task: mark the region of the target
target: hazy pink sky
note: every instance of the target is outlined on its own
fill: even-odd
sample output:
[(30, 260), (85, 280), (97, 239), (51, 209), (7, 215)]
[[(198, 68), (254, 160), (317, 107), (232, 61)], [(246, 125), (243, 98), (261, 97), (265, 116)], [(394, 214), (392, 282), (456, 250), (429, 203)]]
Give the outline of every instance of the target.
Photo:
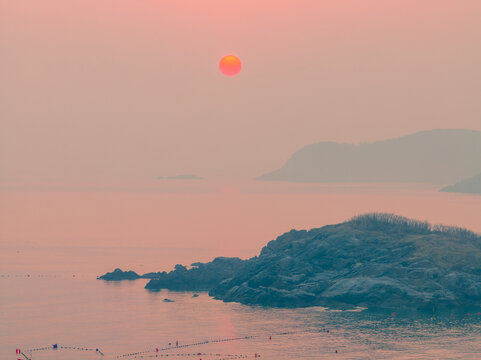
[[(38, 1), (0, 0), (0, 181), (31, 185), (45, 183), (80, 184), (84, 182), (119, 178), (129, 181), (188, 172), (205, 176), (254, 177), (278, 167), (297, 149), (309, 143), (326, 140), (353, 142), (378, 140), (432, 128), (467, 128), (481, 130), (481, 1), (429, 1), (263, 0), (227, 1), (47, 0)], [(234, 78), (222, 76), (217, 67), (220, 57), (230, 53), (240, 56), (244, 70)]]

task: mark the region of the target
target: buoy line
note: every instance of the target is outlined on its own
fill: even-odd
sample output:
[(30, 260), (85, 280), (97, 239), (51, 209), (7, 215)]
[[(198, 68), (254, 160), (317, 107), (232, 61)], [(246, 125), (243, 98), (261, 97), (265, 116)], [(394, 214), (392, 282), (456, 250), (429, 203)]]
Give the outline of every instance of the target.
[(249, 357), (248, 355), (234, 354), (226, 354), (206, 353), (202, 353), (198, 352), (200, 353), (181, 353), (161, 354), (141, 355), (137, 355), (132, 358), (149, 358), (172, 357), (179, 357), (204, 356), (213, 357), (217, 360), (225, 360), (240, 359), (244, 359)]
[(132, 357), (136, 357), (147, 354), (152, 353), (157, 353), (169, 350), (198, 346), (212, 343), (216, 343), (232, 341), (247, 340), (249, 339), (260, 338), (268, 336), (271, 341), (272, 337), (273, 336), (292, 335), (306, 333), (322, 333), (324, 332), (329, 333), (330, 330), (322, 329), (320, 330), (309, 330), (293, 331), (289, 331), (273, 333), (270, 335), (263, 334), (238, 337), (230, 338), (224, 338), (212, 340), (206, 340), (198, 342), (185, 344), (183, 345), (170, 346), (162, 348), (156, 348), (153, 350), (148, 350), (131, 353), (124, 354), (117, 356), (117, 358)]
[(83, 347), (75, 346), (63, 346), (55, 344), (51, 346), (45, 346), (47, 347), (28, 349), (24, 351), (29, 352), (31, 352), (48, 350), (57, 349), (69, 349), (73, 350), (92, 351), (98, 351), (99, 353), (99, 349), (97, 347), (96, 349), (92, 348)]
[(35, 352), (50, 350), (69, 350), (84, 351), (88, 351), (95, 352), (101, 355), (102, 356), (104, 356), (104, 353), (98, 348), (92, 348), (76, 346), (64, 346), (56, 344), (52, 344), (54, 345), (42, 347), (29, 349), (25, 350), (25, 352), (30, 354), (30, 357), (27, 357), (22, 350), (20, 353), (27, 359), (31, 359), (31, 354)]

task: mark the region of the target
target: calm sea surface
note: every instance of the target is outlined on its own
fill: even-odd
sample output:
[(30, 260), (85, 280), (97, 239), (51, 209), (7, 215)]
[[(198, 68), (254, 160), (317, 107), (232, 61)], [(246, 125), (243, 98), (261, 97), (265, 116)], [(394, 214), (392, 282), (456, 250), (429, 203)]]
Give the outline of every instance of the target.
[[(127, 282), (107, 282), (95, 280), (96, 276), (118, 267), (135, 270), (140, 273), (171, 269), (176, 263), (189, 264), (195, 261), (208, 261), (217, 256), (254, 257), (268, 241), (293, 228), (310, 228), (343, 221), (357, 214), (374, 211), (385, 211), (436, 223), (463, 226), (481, 232), (481, 196), (439, 193), (434, 187), (395, 185), (334, 185), (245, 183), (237, 184), (190, 183), (186, 185), (140, 192), (125, 191), (111, 192), (0, 192), (0, 359), (18, 359), (14, 349), (42, 348), (57, 343), (61, 346), (100, 349), (105, 356), (90, 350), (64, 349), (32, 352), (33, 359), (113, 359), (120, 355), (141, 352), (136, 358), (151, 359), (154, 355), (184, 359), (214, 359), (253, 358), (257, 352), (264, 359), (481, 359), (481, 320), (477, 313), (467, 315), (468, 310), (458, 309), (452, 318), (447, 314), (437, 314), (432, 317), (397, 314), (373, 315), (366, 312), (338, 312), (317, 308), (291, 310), (250, 307), (213, 300), (203, 293), (196, 297), (191, 293), (169, 292), (149, 292), (143, 289), (146, 280)], [(209, 341), (203, 344), (161, 351), (176, 341), (183, 345)], [(217, 342), (213, 340), (239, 338), (245, 339)], [(164, 302), (165, 297), (175, 302)], [(161, 349), (158, 354), (151, 351)]]
[[(145, 280), (114, 282), (105, 282), (100, 280), (57, 277), (0, 278), (1, 294), (0, 359), (15, 359), (15, 349), (20, 348), (28, 354), (27, 349), (48, 346), (56, 343), (60, 346), (98, 349), (105, 353), (104, 358), (94, 351), (62, 349), (31, 352), (33, 359), (66, 360), (113, 359), (120, 355), (144, 352), (136, 357), (128, 356), (123, 358), (152, 359), (156, 354), (162, 358), (193, 359), (231, 359), (235, 355), (254, 358), (256, 353), (264, 359), (478, 359), (481, 353), (481, 319), (477, 314), (465, 315), (457, 314), (452, 318), (446, 314), (433, 317), (411, 316), (400, 314), (373, 315), (366, 312), (334, 312), (319, 308), (295, 309), (267, 309), (217, 301), (202, 292), (198, 298), (189, 292), (150, 292), (144, 289)], [(182, 346), (206, 341), (210, 343), (161, 351), (177, 341)], [(247, 337), (248, 339), (214, 342), (214, 340)], [(165, 297), (176, 302), (164, 302)], [(284, 331), (294, 334), (281, 335)], [(162, 350), (155, 354), (155, 348)]]

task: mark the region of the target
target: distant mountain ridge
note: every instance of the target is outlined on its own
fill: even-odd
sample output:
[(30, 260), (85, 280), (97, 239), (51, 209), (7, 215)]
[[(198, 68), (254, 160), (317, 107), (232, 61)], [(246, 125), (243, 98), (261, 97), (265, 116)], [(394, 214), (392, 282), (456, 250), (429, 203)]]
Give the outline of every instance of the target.
[(358, 145), (329, 142), (321, 142), (306, 146), (295, 152), (289, 160), (279, 169), (261, 176), (257, 180), (276, 181), (309, 182), (413, 182), (443, 184), (451, 184), (467, 178), (481, 171), (481, 132), (472, 130), (452, 129), (439, 129), (428, 131), (424, 131), (393, 139), (369, 143), (362, 143)]

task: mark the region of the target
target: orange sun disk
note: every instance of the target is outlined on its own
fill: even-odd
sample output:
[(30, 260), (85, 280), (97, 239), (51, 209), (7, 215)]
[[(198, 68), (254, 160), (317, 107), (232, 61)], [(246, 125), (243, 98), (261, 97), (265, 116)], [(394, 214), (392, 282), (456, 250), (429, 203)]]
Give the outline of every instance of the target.
[(229, 76), (233, 76), (239, 73), (241, 69), (241, 62), (238, 57), (237, 57), (233, 55), (228, 55), (223, 57), (220, 61), (219, 66), (220, 70), (224, 75)]

